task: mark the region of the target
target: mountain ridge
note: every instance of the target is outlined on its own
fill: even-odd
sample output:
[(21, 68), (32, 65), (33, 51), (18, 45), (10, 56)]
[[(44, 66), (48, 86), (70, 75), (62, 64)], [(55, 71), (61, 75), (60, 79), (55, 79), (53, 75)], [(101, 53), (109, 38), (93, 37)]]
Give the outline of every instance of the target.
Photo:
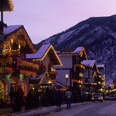
[(60, 33), (54, 35), (45, 40), (44, 40), (37, 45), (36, 47), (42, 45), (40, 44), (50, 43), (54, 46), (56, 50), (60, 50), (69, 51), (73, 50), (80, 46), (83, 46), (86, 50), (88, 58), (89, 59), (95, 59), (99, 65), (100, 64), (102, 63), (105, 64), (106, 78), (115, 80), (116, 78), (116, 72), (115, 74), (116, 66), (116, 15), (111, 15), (113, 16), (105, 17), (92, 17), (85, 20)]

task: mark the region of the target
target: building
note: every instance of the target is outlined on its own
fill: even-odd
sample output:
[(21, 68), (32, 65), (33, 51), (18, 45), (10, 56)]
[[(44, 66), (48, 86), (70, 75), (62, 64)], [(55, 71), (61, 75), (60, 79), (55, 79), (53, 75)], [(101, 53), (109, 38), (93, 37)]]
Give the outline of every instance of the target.
[(28, 61), (26, 58), (26, 54), (32, 53), (36, 52), (36, 50), (31, 41), (30, 38), (23, 25), (16, 25), (8, 26), (5, 24), (4, 24), (3, 28), (3, 32), (4, 33), (0, 34), (0, 98), (2, 99), (6, 99), (7, 101), (11, 85), (15, 88), (18, 86), (21, 86), (24, 92), (24, 95), (26, 95), (28, 91), (28, 82), (30, 77), (32, 76), (36, 76), (37, 74), (37, 70), (39, 70), (39, 65), (33, 62)]
[(83, 88), (82, 92), (87, 92), (92, 93), (96, 91), (96, 87), (98, 84), (98, 82), (97, 84), (98, 80), (96, 82), (96, 79), (98, 79), (98, 76), (99, 71), (97, 67), (96, 61), (94, 60), (84, 60), (80, 63), (82, 64), (86, 67), (84, 72), (83, 79)]
[(85, 66), (81, 64), (81, 61), (86, 60), (87, 60), (87, 56), (84, 48), (82, 47), (77, 47), (74, 51), (70, 52), (62, 52), (58, 51), (57, 54), (58, 52), (59, 57), (61, 60), (63, 64), (62, 66), (57, 66), (55, 67), (57, 71), (56, 81), (59, 82), (67, 88), (71, 88), (73, 93), (73, 99), (78, 98), (80, 98), (80, 91), (82, 82), (81, 80), (83, 77), (83, 72), (85, 68)]
[(105, 91), (106, 80), (105, 73), (105, 65), (103, 64), (99, 64), (97, 65), (99, 72), (99, 77), (97, 78), (101, 78), (99, 80), (101, 84), (101, 88), (100, 91), (104, 93)]
[(57, 85), (56, 80), (56, 75), (57, 73), (54, 67), (53, 66), (57, 65), (62, 66), (62, 62), (60, 61), (59, 57), (56, 52), (54, 48), (51, 44), (43, 44), (37, 51), (36, 53), (32, 54), (28, 54), (26, 55), (27, 59), (29, 59), (36, 63), (38, 63), (40, 65), (40, 69), (38, 73), (38, 76), (34, 78), (31, 78), (30, 83), (31, 86), (33, 87), (37, 86), (41, 88), (46, 88), (50, 85), (56, 85), (57, 87), (56, 83)]

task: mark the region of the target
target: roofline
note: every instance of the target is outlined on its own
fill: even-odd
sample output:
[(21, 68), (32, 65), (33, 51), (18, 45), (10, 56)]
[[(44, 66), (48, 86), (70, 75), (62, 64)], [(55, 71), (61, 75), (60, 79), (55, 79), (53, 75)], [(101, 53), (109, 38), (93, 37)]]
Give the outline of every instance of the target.
[(93, 68), (95, 64), (97, 72), (99, 73), (99, 70), (97, 66), (96, 60), (93, 60), (94, 62), (92, 66), (87, 66), (86, 65), (84, 66), (89, 67)]
[(29, 42), (32, 46), (32, 48), (31, 48), (34, 53), (37, 51), (36, 49), (29, 36), (23, 25), (22, 26), (22, 27), (27, 35), (29, 39)]
[(88, 59), (87, 55), (85, 51), (85, 50), (84, 46), (81, 51), (78, 53), (67, 52), (63, 52), (57, 53), (60, 57), (61, 54), (61, 56), (65, 55), (70, 56), (77, 55), (81, 55), (83, 51), (86, 57), (86, 59)]
[(52, 50), (53, 48), (53, 53), (54, 51), (56, 58), (57, 56), (58, 61), (61, 66), (63, 65), (57, 53), (52, 45), (50, 45), (51, 47)]
[(50, 50), (51, 49), (52, 49), (54, 53), (58, 60), (60, 66), (61, 65), (62, 66), (63, 65), (61, 61), (54, 48), (52, 45), (50, 45), (47, 50), (46, 50), (44, 55), (40, 58), (31, 58), (34, 59), (35, 62), (35, 60), (38, 61), (36, 60), (43, 61)]
[[(20, 27), (10, 33), (5, 35), (6, 36), (8, 36), (18, 31), (18, 29), (24, 28), (24, 26), (22, 25), (18, 25), (16, 26), (20, 26)], [(10, 26), (14, 26), (16, 25), (12, 25)]]
[[(29, 39), (29, 42), (32, 46), (32, 48), (31, 48), (34, 54), (35, 51), (36, 53), (36, 49), (29, 36), (23, 25), (19, 25), (20, 27), (15, 30), (14, 31), (10, 33), (5, 35), (5, 40), (6, 38), (6, 37), (14, 33), (18, 32), (18, 30), (23, 29), (24, 29), (24, 31)], [(3, 40), (3, 42), (4, 42), (4, 41)]]

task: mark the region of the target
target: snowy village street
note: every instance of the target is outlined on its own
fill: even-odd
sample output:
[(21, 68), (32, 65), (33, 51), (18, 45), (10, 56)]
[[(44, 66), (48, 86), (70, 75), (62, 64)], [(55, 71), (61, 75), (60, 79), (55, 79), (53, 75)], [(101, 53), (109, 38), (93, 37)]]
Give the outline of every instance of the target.
[(71, 109), (67, 110), (68, 109), (64, 109), (61, 111), (56, 113), (52, 113), (52, 112), (45, 116), (116, 116), (116, 101), (104, 101), (103, 103), (99, 102), (96, 102), (84, 104), (72, 107)]
[(0, 116), (116, 116), (116, 0), (53, 0), (0, 0)]

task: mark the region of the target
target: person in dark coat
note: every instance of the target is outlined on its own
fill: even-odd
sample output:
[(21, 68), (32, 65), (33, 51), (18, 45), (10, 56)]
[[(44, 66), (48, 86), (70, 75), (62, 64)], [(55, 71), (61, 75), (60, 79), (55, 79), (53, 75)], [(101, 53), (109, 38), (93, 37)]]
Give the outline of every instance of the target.
[(15, 96), (15, 90), (13, 86), (11, 84), (9, 96), (10, 96), (10, 103), (13, 111), (15, 111), (15, 106), (14, 102)]
[(67, 88), (67, 91), (65, 93), (67, 106), (67, 109), (71, 108), (71, 105), (72, 93), (69, 88), (68, 90)]
[(55, 92), (55, 98), (56, 106), (58, 107), (58, 111), (62, 110), (61, 109), (62, 99), (63, 96), (61, 91), (57, 89)]
[(24, 104), (24, 93), (21, 87), (17, 87), (14, 97), (14, 101), (15, 109), (16, 112), (20, 112)]
[(32, 109), (34, 106), (34, 90), (32, 89), (30, 89), (26, 97), (25, 105), (26, 109), (27, 110)]
[(40, 95), (37, 88), (36, 90), (35, 88), (34, 93), (34, 106), (36, 109), (39, 105), (39, 99)]

